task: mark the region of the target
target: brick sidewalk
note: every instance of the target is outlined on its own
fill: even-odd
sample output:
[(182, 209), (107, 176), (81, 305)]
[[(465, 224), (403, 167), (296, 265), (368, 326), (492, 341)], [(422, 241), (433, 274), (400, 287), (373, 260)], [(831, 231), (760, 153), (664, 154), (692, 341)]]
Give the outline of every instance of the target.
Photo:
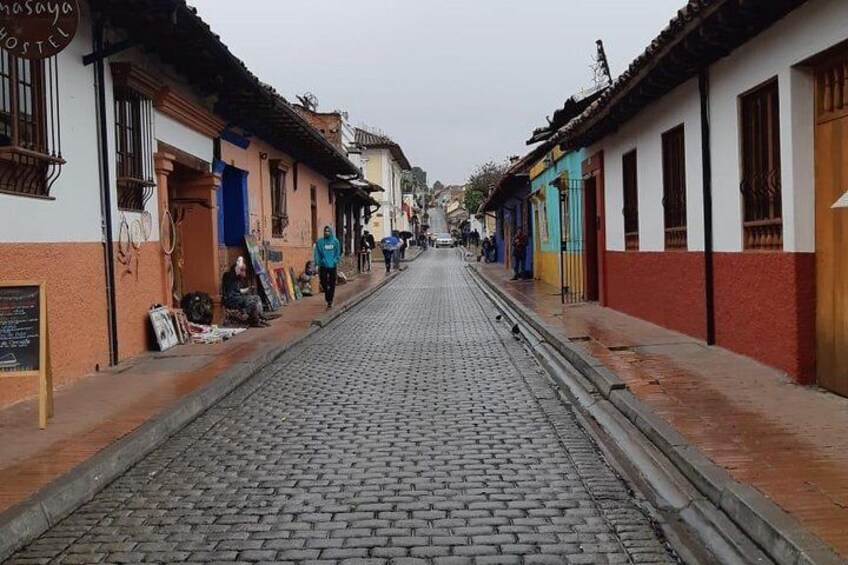
[[(184, 345), (162, 353), (152, 353), (128, 360), (118, 366), (80, 380), (55, 394), (55, 416), (45, 431), (37, 427), (37, 405), (34, 399), (0, 410), (0, 513), (24, 500), (49, 483), (216, 378), (219, 374), (269, 345), (287, 342), (306, 332), (315, 318), (327, 312), (322, 298), (316, 295), (282, 308), (282, 318), (272, 322), (272, 327), (251, 329), (229, 341), (212, 345)], [(337, 289), (336, 301), (339, 308), (356, 295), (378, 284), (385, 279), (385, 274), (376, 272), (370, 275), (361, 275)]]
[(594, 304), (562, 306), (557, 289), (539, 281), (509, 282), (510, 274), (500, 265), (480, 265), (480, 272), (504, 289), (513, 299), (537, 313), (547, 323), (615, 372), (636, 396), (681, 433), (692, 444), (739, 481), (752, 485), (844, 556), (848, 555), (848, 399), (791, 383), (785, 375), (749, 359), (718, 348), (707, 348), (703, 342)]

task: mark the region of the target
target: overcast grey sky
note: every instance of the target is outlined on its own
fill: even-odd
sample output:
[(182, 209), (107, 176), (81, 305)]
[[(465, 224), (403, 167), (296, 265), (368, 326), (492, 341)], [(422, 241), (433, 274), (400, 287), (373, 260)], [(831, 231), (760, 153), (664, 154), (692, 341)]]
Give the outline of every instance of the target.
[(528, 151), (523, 141), (570, 95), (592, 84), (590, 67), (596, 39), (604, 39), (614, 77), (640, 53), (686, 2), (680, 0), (313, 0), (189, 0), (225, 43), (261, 78), (293, 102), (296, 95), (311, 90), (320, 100), (319, 110), (348, 110), (353, 124), (377, 127), (400, 143), (410, 161), (428, 171), (428, 182), (463, 183), (475, 165)]

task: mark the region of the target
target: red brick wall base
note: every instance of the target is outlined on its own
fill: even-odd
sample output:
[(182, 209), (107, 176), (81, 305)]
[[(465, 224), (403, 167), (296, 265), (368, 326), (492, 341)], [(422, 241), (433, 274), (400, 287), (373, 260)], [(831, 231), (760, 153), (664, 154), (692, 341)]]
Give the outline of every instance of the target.
[(719, 253), (715, 254), (716, 320), (718, 345), (750, 357), (786, 372), (800, 384), (815, 383), (815, 312), (816, 308), (815, 255), (811, 253), (780, 253), (752, 252), (748, 253)]
[(607, 252), (607, 277), (608, 307), (700, 339), (706, 339), (704, 300), (705, 302), (703, 253), (671, 252)]
[[(809, 384), (815, 381), (815, 255), (808, 253), (718, 253), (714, 254), (715, 274), (715, 308), (717, 345), (749, 357), (786, 372), (800, 384)], [(704, 255), (699, 252), (607, 252), (608, 307), (700, 339), (706, 338), (705, 318)]]

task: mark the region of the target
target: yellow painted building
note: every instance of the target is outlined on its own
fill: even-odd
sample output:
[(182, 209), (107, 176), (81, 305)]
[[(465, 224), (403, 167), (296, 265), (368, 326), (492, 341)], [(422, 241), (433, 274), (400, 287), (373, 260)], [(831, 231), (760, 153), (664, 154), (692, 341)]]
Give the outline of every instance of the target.
[(584, 275), (582, 233), (582, 192), (579, 185), (569, 181), (581, 179), (583, 155), (582, 151), (564, 153), (558, 146), (554, 148), (532, 166), (529, 173), (531, 184), (530, 202), (532, 214), (534, 257), (533, 273), (535, 278), (558, 288), (562, 285), (568, 293), (582, 293)]

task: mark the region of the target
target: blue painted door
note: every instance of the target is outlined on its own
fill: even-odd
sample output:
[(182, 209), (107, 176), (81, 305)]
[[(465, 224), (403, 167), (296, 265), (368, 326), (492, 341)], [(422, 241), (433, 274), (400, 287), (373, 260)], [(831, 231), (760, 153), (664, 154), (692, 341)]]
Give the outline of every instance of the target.
[(244, 238), (249, 232), (249, 207), (247, 183), (248, 179), (248, 172), (228, 165), (223, 168), (222, 184), (219, 194), (219, 244), (231, 247), (240, 247), (244, 245)]

